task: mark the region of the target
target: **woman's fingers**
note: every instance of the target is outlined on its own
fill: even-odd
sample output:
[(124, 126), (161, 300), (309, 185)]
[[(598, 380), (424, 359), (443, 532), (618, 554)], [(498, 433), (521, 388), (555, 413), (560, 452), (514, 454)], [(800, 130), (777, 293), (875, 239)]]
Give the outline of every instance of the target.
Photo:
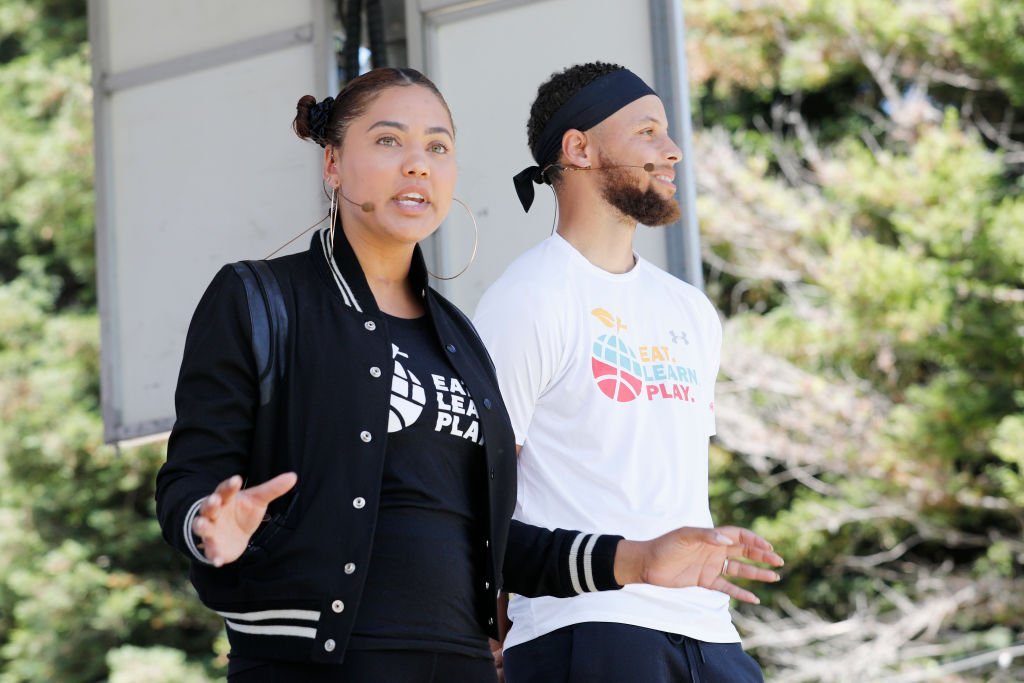
[(213, 521), (217, 520), (224, 506), (230, 504), (235, 494), (241, 489), (242, 479), (239, 475), (234, 475), (220, 483), (213, 492), (204, 501), (199, 511), (199, 515)]
[(247, 496), (251, 497), (251, 501), (256, 504), (264, 506), (288, 492), (297, 483), (297, 474), (293, 472), (286, 472), (256, 486), (251, 487), (245, 490)]
[(242, 489), (242, 477), (235, 475), (221, 482), (211, 494), (205, 498), (192, 524), (192, 531), (201, 538), (205, 557), (218, 567), (239, 557), (263, 517), (268, 504), (293, 488), (298, 476), (290, 471), (249, 489)]
[(222, 502), (221, 498), (217, 493), (212, 493), (204, 499), (196, 519), (205, 518), (214, 521), (218, 518)]
[(210, 561), (216, 566), (220, 566), (224, 563), (218, 559), (219, 555), (218, 545), (216, 541), (216, 537), (214, 523), (204, 517), (197, 515), (193, 521), (192, 528), (193, 532), (201, 538), (202, 542), (202, 549), (205, 556)]
[(235, 475), (223, 481), (215, 489), (214, 494), (220, 497), (222, 504), (226, 505), (230, 503), (232, 498), (241, 489), (243, 481), (241, 476)]
[(218, 531), (217, 524), (204, 517), (198, 516), (194, 519), (192, 529), (202, 540), (202, 550), (205, 556), (214, 566), (219, 567), (225, 563), (224, 550), (220, 541), (224, 541), (229, 547), (231, 544), (230, 537), (224, 538), (225, 530)]

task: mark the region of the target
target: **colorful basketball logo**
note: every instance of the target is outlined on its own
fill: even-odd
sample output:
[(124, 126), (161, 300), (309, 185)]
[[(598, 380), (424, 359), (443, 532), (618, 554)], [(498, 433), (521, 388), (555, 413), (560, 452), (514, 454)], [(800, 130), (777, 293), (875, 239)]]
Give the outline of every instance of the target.
[(411, 372), (406, 370), (403, 365), (399, 362), (398, 357), (408, 358), (408, 354), (400, 352), (397, 345), (393, 345), (394, 369), (391, 390), (388, 429), (389, 433), (396, 432), (414, 423), (421, 413), (426, 402), (426, 395), (420, 380)]
[(599, 336), (594, 342), (592, 356), (592, 372), (599, 388), (606, 396), (620, 402), (631, 402), (640, 396), (644, 386), (642, 368), (635, 352), (618, 337), (617, 333), (628, 328), (617, 316), (601, 308), (596, 308), (590, 312), (606, 327), (614, 330), (616, 334), (607, 334)]
[(643, 387), (642, 369), (636, 354), (619, 337), (612, 335), (600, 335), (594, 343), (592, 358), (592, 371), (598, 387), (606, 396), (620, 402), (631, 402), (641, 395)]

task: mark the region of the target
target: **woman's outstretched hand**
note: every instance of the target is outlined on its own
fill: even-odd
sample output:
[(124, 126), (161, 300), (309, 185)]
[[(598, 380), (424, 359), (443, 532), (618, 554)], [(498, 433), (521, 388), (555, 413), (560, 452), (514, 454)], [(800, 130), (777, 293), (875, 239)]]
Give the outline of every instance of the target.
[(622, 585), (629, 583), (644, 583), (667, 587), (690, 587), (697, 586), (724, 593), (738, 600), (755, 604), (761, 602), (754, 594), (729, 582), (730, 577), (766, 582), (780, 581), (779, 575), (772, 570), (754, 566), (752, 562), (777, 567), (783, 566), (783, 559), (774, 552), (770, 543), (750, 530), (737, 527), (726, 526), (711, 529), (687, 527), (680, 528), (648, 541), (620, 541), (617, 548), (614, 569), (616, 581)]
[(297, 483), (297, 476), (293, 471), (279, 475), (261, 484), (242, 490), (242, 477), (235, 475), (220, 483), (212, 494), (205, 499), (193, 522), (192, 529), (202, 540), (202, 549), (207, 559), (217, 567), (237, 560), (245, 550), (251, 537), (263, 520), (269, 503), (288, 492)]

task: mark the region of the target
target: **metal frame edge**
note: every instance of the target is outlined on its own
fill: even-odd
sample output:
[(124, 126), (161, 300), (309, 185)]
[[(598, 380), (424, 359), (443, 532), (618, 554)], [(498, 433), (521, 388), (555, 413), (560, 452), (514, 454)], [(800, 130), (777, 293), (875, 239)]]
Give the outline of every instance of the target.
[(692, 123), (685, 41), (685, 26), (683, 14), (683, 0), (650, 0), (650, 20), (655, 80), (655, 88), (665, 105), (670, 127), (674, 129), (684, 155), (681, 164), (682, 180), (675, 194), (682, 210), (681, 220), (666, 228), (667, 252), (669, 272), (702, 290), (704, 286), (700, 245), (699, 224), (696, 211), (696, 188), (693, 162)]
[(100, 326), (101, 409), (103, 421), (104, 442), (109, 444), (118, 441), (123, 428), (114, 398), (116, 390), (113, 374), (113, 362), (117, 355), (113, 346), (111, 296), (114, 288), (110, 278), (108, 251), (113, 248), (113, 235), (109, 227), (110, 221), (110, 125), (106, 94), (101, 88), (109, 60), (108, 47), (105, 41), (105, 24), (107, 0), (88, 0), (87, 4), (93, 95), (94, 198), (94, 241), (97, 281), (97, 308)]

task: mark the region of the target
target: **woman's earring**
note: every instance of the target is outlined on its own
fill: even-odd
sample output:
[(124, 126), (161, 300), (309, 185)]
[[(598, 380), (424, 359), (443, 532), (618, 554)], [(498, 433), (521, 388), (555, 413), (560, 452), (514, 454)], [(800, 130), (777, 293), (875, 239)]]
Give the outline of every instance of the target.
[(471, 219), (474, 231), (474, 238), (472, 252), (468, 263), (459, 271), (455, 274), (450, 276), (441, 276), (433, 274), (428, 269), (428, 273), (433, 277), (440, 280), (451, 280), (457, 278), (467, 270), (474, 261), (477, 252), (479, 237), (479, 229), (473, 212), (467, 204), (458, 198), (453, 197), (453, 200), (463, 207), (469, 215)]
[(330, 224), (329, 228), (330, 242), (330, 247), (333, 253), (335, 246), (335, 229), (337, 214), (337, 198), (338, 188), (332, 186), (331, 198), (329, 212), (329, 220)]

